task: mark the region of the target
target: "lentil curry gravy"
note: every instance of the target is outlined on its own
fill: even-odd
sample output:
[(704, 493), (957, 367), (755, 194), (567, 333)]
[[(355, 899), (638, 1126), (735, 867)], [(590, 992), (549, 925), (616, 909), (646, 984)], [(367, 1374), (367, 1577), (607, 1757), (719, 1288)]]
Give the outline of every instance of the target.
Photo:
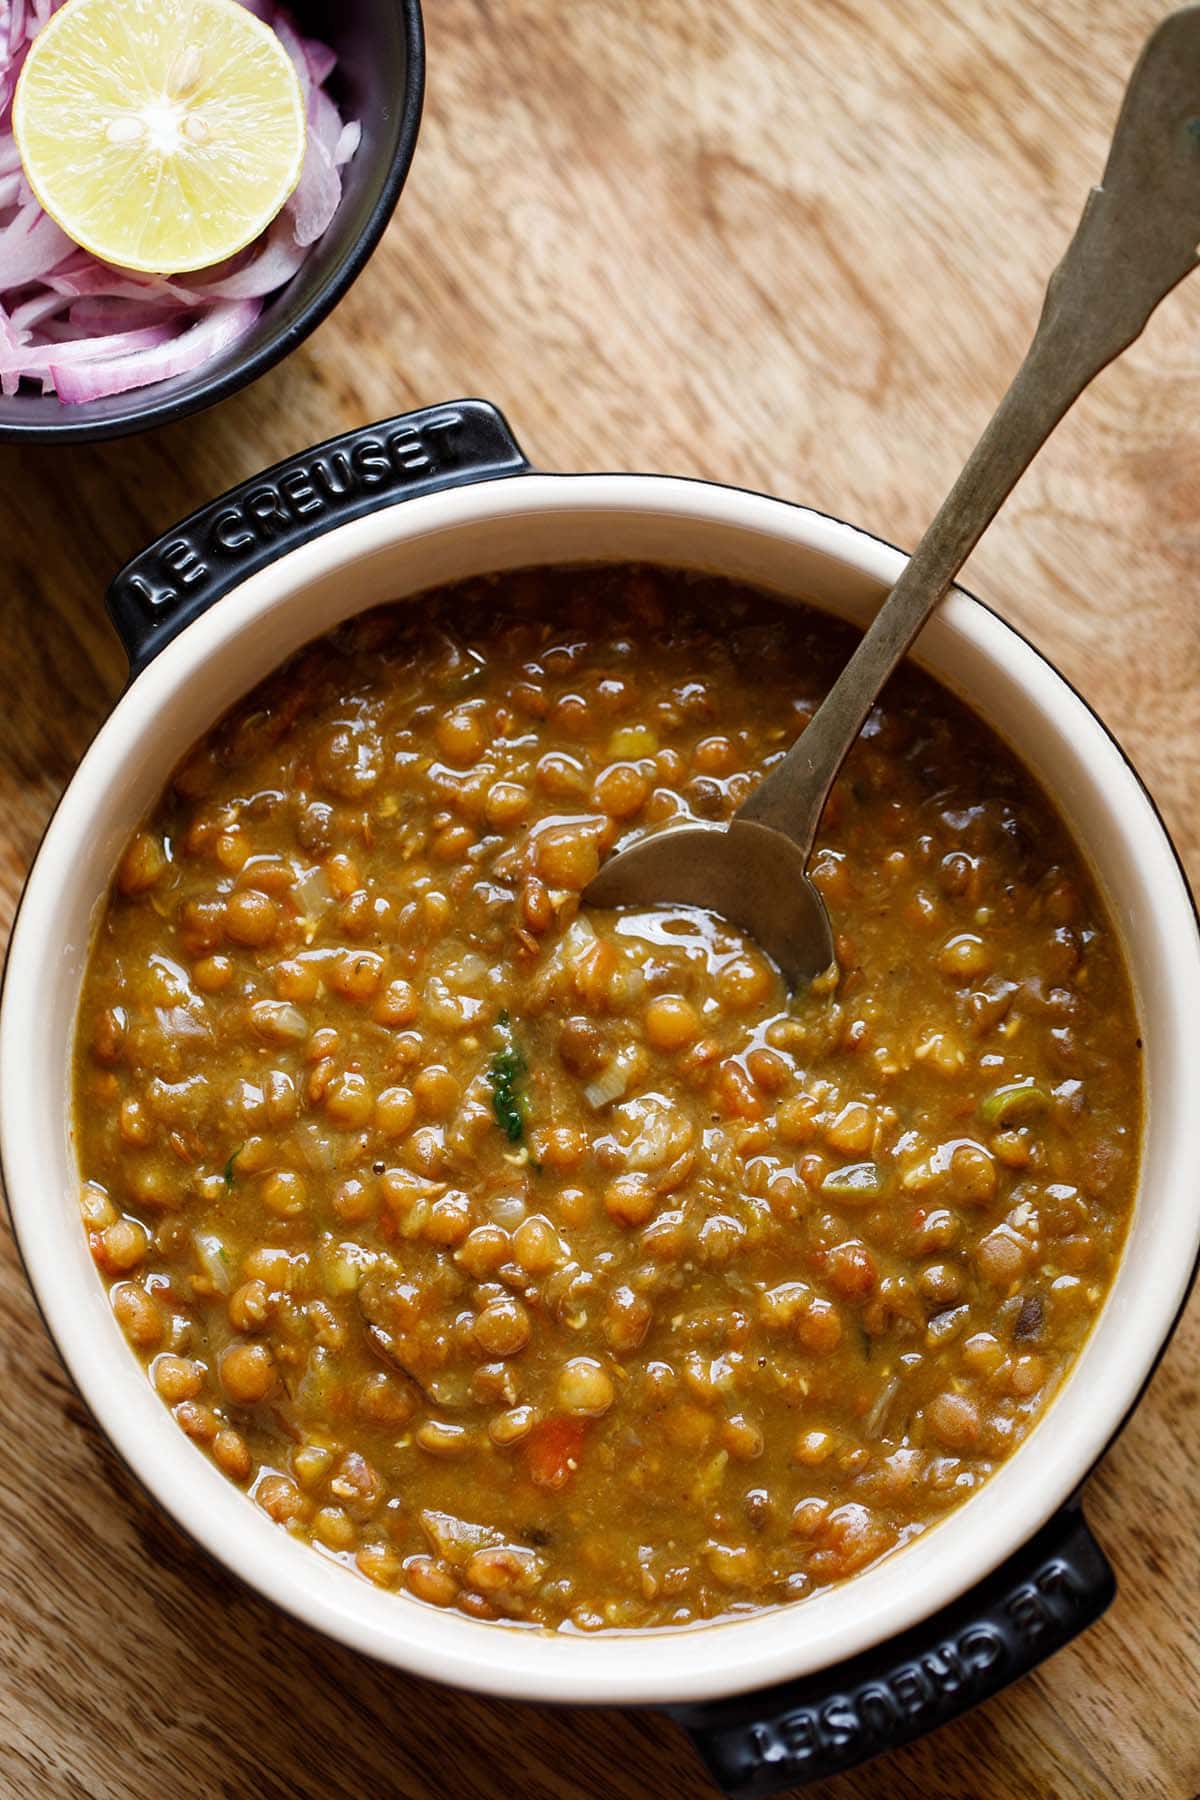
[(79, 1018), (75, 1104), (85, 1224), (117, 1318), (179, 1425), (277, 1523), (386, 1586), (474, 1615), (586, 1630), (678, 1624), (803, 1597), (865, 1567), (963, 1502), (1024, 1438), (1087, 1335), (1113, 1277), (1136, 1188), (1142, 1079), (1134, 1008), (1115, 933), (1080, 858), (1044, 796), (992, 733), (925, 676), (905, 670), (874, 712), (830, 798), (813, 867), (838, 932), (838, 971), (789, 1003), (773, 970), (738, 933), (696, 913), (581, 914), (577, 895), (623, 835), (683, 817), (725, 818), (804, 726), (854, 641), (847, 627), (725, 582), (643, 567), (529, 571), (465, 584), (365, 616), (301, 653), (233, 710), (191, 754), (124, 855), (94, 945)]

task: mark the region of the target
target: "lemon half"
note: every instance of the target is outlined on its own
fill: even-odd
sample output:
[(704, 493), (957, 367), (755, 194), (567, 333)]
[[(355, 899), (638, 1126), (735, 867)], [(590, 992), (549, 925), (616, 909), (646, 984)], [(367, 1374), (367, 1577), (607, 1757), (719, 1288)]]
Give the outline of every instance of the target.
[(277, 35), (234, 0), (68, 0), (33, 41), (16, 89), (11, 120), (25, 175), (40, 205), (74, 241), (99, 258), (133, 270), (165, 274), (205, 268), (236, 253), (257, 238), (279, 211), (299, 180), (307, 140), (304, 103), (296, 71)]

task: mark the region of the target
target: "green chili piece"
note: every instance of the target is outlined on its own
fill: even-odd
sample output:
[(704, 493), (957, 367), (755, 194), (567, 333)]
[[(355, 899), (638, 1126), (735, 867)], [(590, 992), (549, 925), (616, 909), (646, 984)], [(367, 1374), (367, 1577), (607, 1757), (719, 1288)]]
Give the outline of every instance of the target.
[(498, 1125), (510, 1142), (519, 1144), (524, 1134), (528, 1099), (521, 1090), (521, 1084), (528, 1070), (526, 1061), (516, 1041), (507, 1012), (502, 1012), (498, 1021), (498, 1030), (502, 1039), (501, 1047), (494, 1053), (489, 1064), (488, 1077), (492, 1092), (492, 1108)]
[(983, 1121), (990, 1126), (1001, 1126), (1041, 1113), (1050, 1103), (1051, 1096), (1046, 1089), (1025, 1083), (1011, 1083), (996, 1089), (982, 1100), (979, 1110)]
[(873, 1162), (864, 1162), (832, 1170), (825, 1175), (821, 1184), (822, 1192), (846, 1198), (871, 1198), (882, 1194), (883, 1180), (877, 1165)]

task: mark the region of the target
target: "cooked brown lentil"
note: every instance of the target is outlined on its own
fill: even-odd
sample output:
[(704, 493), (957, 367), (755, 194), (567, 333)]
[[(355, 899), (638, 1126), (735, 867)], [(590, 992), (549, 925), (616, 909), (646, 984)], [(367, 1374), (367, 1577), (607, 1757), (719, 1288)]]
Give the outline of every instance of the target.
[(1115, 1271), (1136, 1185), (1141, 1089), (1138, 1032), (1116, 934), (1066, 829), (1014, 756), (929, 678), (905, 670), (874, 711), (829, 800), (812, 869), (837, 926), (838, 973), (790, 1002), (755, 945), (700, 914), (581, 915), (578, 893), (622, 835), (685, 817), (724, 818), (805, 725), (853, 640), (840, 624), (725, 583), (648, 568), (536, 571), (471, 583), (365, 617), (301, 654), (230, 713), (185, 762), (120, 863), (82, 993), (75, 1085), (84, 1220), (117, 1317), (182, 1429), (276, 1521), (378, 1583), (473, 1615), (587, 1629), (676, 1624), (797, 1598), (862, 1569), (962, 1502), (1024, 1438), (1090, 1330)]

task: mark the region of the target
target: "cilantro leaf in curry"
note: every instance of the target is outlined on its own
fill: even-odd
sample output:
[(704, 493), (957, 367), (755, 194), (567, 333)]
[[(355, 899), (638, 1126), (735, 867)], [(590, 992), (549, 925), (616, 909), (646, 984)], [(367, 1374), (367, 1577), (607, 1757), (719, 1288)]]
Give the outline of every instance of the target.
[(488, 1078), (492, 1094), (492, 1108), (497, 1123), (511, 1144), (519, 1144), (524, 1137), (528, 1107), (528, 1097), (523, 1086), (528, 1073), (528, 1064), (517, 1041), (508, 1012), (502, 1010), (496, 1027), (502, 1041), (489, 1062)]

